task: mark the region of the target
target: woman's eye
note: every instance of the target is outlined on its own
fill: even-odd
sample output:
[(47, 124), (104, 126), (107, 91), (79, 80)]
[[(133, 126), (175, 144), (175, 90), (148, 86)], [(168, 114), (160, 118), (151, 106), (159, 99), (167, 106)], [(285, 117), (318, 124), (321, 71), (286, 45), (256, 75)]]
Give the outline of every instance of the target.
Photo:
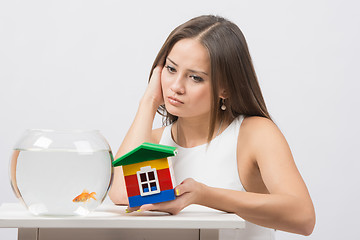
[(195, 75), (191, 75), (190, 77), (196, 82), (202, 82), (203, 80), (204, 79), (200, 77)]
[(176, 69), (168, 65), (165, 66), (170, 73), (172, 73), (176, 72)]

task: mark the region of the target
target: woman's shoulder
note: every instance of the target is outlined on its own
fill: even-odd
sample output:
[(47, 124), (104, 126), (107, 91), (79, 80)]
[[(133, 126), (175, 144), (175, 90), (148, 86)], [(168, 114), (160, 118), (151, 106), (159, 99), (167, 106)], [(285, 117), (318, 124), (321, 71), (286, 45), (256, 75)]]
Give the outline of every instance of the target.
[(255, 116), (245, 116), (242, 122), (241, 128), (244, 129), (254, 130), (258, 129), (263, 130), (267, 128), (277, 128), (277, 127), (273, 121), (265, 117)]
[(251, 143), (258, 143), (270, 141), (280, 137), (281, 138), (283, 137), (281, 132), (275, 123), (270, 119), (264, 117), (254, 116), (248, 116), (250, 117), (245, 117), (243, 121), (242, 122), (239, 134), (239, 139), (241, 138), (247, 142)]
[(154, 129), (152, 131), (152, 138), (153, 142), (158, 143), (160, 142), (163, 132), (165, 128), (165, 126), (160, 128)]
[(246, 117), (243, 121), (239, 132), (237, 149), (238, 153), (238, 158), (247, 159), (259, 165), (260, 162), (277, 162), (272, 159), (276, 156), (279, 157), (280, 155), (287, 156), (290, 160), (291, 156), (291, 153), (287, 142), (285, 138), (278, 127), (272, 120), (262, 117)]

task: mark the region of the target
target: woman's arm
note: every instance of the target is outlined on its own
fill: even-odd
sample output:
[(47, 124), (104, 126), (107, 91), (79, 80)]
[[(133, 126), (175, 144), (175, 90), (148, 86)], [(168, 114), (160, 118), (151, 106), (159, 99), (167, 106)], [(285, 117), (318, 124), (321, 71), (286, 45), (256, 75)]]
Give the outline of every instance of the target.
[(174, 201), (157, 204), (142, 205), (141, 210), (153, 210), (164, 211), (175, 214), (185, 207), (191, 204), (197, 204), (228, 212), (233, 212), (248, 221), (262, 226), (305, 235), (309, 235), (313, 230), (315, 223), (315, 214), (312, 202), (307, 189), (298, 171), (294, 162), (288, 145), (285, 139), (277, 127), (271, 121), (264, 118), (254, 117), (254, 118), (245, 119), (241, 127), (238, 145), (238, 154), (242, 159), (246, 158), (258, 167), (263, 181), (269, 193), (264, 193), (246, 192), (224, 189), (210, 187), (191, 179), (186, 179), (183, 183), (176, 187), (176, 193), (179, 197)]
[[(265, 118), (257, 117), (250, 117), (244, 119), (239, 135), (238, 144), (238, 166), (240, 166), (241, 157), (248, 159), (251, 164), (257, 168), (261, 175), (262, 180), (269, 194), (264, 194), (248, 193), (246, 201), (243, 202), (244, 206), (238, 206), (237, 213), (247, 220), (257, 224), (291, 232), (299, 233), (305, 235), (309, 235), (313, 230), (315, 223), (315, 211), (309, 194), (306, 186), (296, 166), (289, 146), (285, 138), (277, 126), (271, 121)], [(251, 189), (246, 190), (251, 191)]]
[(312, 233), (315, 223), (315, 214), (312, 202), (305, 184), (295, 164), (289, 147), (283, 135), (274, 123), (266, 118), (256, 117), (252, 117), (244, 119), (239, 135), (238, 144), (238, 167), (241, 161), (247, 161), (252, 165), (257, 167), (261, 175), (262, 179), (269, 194), (260, 193), (235, 191), (205, 187), (205, 194), (198, 201), (203, 205), (229, 212), (234, 212), (246, 220), (256, 224), (276, 229), (307, 235)]
[[(160, 80), (161, 68), (157, 66), (153, 71), (149, 84), (140, 102), (135, 118), (122, 143), (114, 159), (116, 159), (125, 154), (131, 150), (135, 148), (144, 142), (155, 142), (152, 135), (152, 128), (153, 122), (156, 112), (158, 108), (163, 102), (161, 86)], [(128, 202), (122, 168), (117, 166), (114, 170), (114, 177), (112, 185), (109, 194), (110, 199), (116, 204), (128, 204)]]

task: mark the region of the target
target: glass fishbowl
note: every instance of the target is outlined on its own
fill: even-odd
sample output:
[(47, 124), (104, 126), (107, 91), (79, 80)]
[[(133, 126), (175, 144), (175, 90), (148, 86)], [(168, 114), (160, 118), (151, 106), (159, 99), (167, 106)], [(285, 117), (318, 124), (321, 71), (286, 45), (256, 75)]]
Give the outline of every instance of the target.
[(10, 174), (11, 184), (15, 194), (31, 213), (38, 215), (49, 215), (56, 216), (77, 215), (84, 216), (92, 211), (102, 203), (106, 196), (112, 180), (113, 170), (112, 164), (113, 156), (109, 145), (99, 131), (95, 130), (86, 131), (80, 130), (70, 130), (66, 131), (33, 129), (35, 130), (27, 130), (16, 144), (11, 158), (10, 167)]

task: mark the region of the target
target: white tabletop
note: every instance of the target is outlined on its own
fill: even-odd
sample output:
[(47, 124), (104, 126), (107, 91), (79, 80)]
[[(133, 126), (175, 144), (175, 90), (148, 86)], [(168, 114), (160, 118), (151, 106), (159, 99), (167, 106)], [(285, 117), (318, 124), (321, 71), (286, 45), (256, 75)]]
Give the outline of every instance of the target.
[(147, 229), (151, 228), (168, 229), (239, 229), (245, 227), (245, 221), (237, 215), (222, 212), (200, 206), (194, 205), (188, 207), (182, 211), (177, 215), (170, 215), (165, 213), (151, 212), (141, 212), (125, 213), (126, 207), (109, 204), (104, 204), (97, 208), (97, 210), (84, 217), (51, 217), (35, 216), (30, 213), (19, 203), (5, 203), (0, 206), (0, 228), (143, 228)]

